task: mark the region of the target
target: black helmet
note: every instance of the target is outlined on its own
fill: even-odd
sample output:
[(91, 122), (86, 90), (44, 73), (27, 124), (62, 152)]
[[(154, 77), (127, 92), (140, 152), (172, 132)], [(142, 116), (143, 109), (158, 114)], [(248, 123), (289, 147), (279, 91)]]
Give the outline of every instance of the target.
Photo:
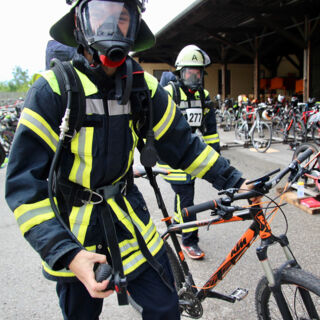
[[(122, 63), (130, 51), (143, 51), (153, 46), (155, 42), (154, 36), (145, 22), (141, 18), (141, 14), (145, 9), (145, 0), (78, 0), (75, 5), (70, 11), (51, 27), (50, 34), (55, 40), (66, 45), (74, 47), (81, 45), (91, 53), (97, 53), (102, 63), (108, 65), (108, 62)], [(70, 0), (66, 0), (69, 4), (76, 1)]]

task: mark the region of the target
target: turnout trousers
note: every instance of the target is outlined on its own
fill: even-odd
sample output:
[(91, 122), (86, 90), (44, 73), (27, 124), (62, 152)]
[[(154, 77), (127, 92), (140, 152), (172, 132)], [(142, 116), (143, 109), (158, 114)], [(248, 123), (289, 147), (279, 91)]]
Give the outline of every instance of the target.
[[(194, 201), (195, 185), (194, 180), (192, 183), (184, 184), (176, 184), (170, 183), (171, 186), (175, 193), (174, 209), (177, 217), (178, 217), (179, 222), (188, 222), (196, 220), (196, 215), (189, 217), (182, 218), (181, 213), (181, 209), (190, 206), (194, 205)], [(193, 228), (187, 229), (182, 230), (182, 243), (186, 246), (190, 246), (198, 243), (199, 241), (198, 232), (198, 228)], [(176, 218), (176, 222), (178, 222)]]
[[(171, 292), (161, 279), (157, 272), (149, 266), (138, 277), (133, 280), (128, 282), (128, 291), (137, 304), (143, 308), (142, 319), (147, 320), (180, 320), (180, 316), (177, 291)], [(85, 287), (80, 281), (68, 283), (60, 281), (57, 284), (56, 288), (59, 299), (60, 308), (61, 308), (64, 320), (98, 320), (102, 311), (103, 299), (92, 298), (89, 294)], [(162, 264), (170, 282), (174, 285), (173, 277), (170, 265), (166, 254), (164, 254), (157, 260)], [(117, 312), (109, 315), (108, 319), (121, 319), (121, 306), (119, 306)], [(108, 310), (103, 311), (108, 315)]]

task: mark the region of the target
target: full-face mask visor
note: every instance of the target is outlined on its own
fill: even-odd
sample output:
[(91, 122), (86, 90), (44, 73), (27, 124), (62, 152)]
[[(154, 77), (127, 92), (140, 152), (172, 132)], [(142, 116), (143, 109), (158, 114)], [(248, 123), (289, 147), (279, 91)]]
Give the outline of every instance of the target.
[(139, 14), (136, 5), (132, 2), (97, 0), (91, 0), (87, 1), (83, 1), (77, 9), (77, 18), (80, 24), (80, 27), (88, 45), (98, 51), (100, 54), (108, 56), (108, 58), (115, 61), (123, 59), (128, 54), (134, 43), (136, 34), (137, 27), (139, 23)]
[(184, 85), (190, 89), (194, 91), (195, 91), (203, 87), (203, 80), (204, 72), (203, 68), (195, 67), (185, 67), (181, 69), (180, 74), (181, 79)]

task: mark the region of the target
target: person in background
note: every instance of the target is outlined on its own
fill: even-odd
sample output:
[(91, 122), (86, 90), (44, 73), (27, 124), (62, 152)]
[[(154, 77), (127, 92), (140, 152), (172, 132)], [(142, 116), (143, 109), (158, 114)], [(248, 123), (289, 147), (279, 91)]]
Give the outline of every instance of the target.
[[(188, 122), (193, 133), (199, 132), (202, 136), (203, 141), (209, 146), (219, 153), (220, 149), (219, 136), (217, 132), (216, 115), (209, 93), (204, 87), (204, 79), (205, 69), (211, 62), (209, 57), (205, 52), (195, 45), (188, 45), (182, 49), (178, 55), (175, 63), (177, 80), (168, 81), (168, 85), (164, 87), (169, 93)], [(175, 223), (187, 222), (196, 220), (196, 216), (182, 218), (181, 209), (194, 204), (195, 186), (195, 177), (181, 170), (172, 169), (166, 164), (160, 161), (159, 166), (167, 169), (171, 174), (162, 176), (165, 180), (170, 183), (175, 195), (174, 205), (175, 211)], [(193, 259), (201, 259), (206, 255), (198, 244), (199, 240), (198, 231), (198, 227), (182, 229), (182, 247), (189, 257)], [(168, 78), (165, 73), (164, 77)]]
[(48, 70), (50, 69), (50, 61), (54, 58), (56, 58), (62, 61), (71, 61), (73, 57), (76, 52), (76, 48), (65, 45), (55, 40), (49, 40), (46, 47), (45, 62), (45, 69)]

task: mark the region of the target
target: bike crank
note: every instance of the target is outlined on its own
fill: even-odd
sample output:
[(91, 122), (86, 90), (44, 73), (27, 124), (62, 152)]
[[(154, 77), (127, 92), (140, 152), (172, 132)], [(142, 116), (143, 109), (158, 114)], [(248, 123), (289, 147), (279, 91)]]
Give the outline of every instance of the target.
[(178, 294), (179, 296), (179, 304), (181, 312), (181, 314), (184, 310), (191, 318), (198, 319), (202, 317), (203, 313), (203, 308), (200, 301), (192, 292), (188, 291), (184, 288), (183, 288), (181, 289), (180, 289)]

